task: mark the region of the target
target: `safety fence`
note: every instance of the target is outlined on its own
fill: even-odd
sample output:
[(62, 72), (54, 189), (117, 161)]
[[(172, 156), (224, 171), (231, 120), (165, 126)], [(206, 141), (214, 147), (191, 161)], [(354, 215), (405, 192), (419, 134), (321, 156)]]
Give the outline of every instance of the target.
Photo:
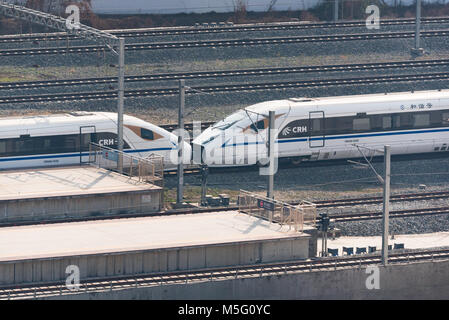
[(278, 223), (282, 226), (286, 225), (289, 226), (289, 231), (292, 227), (296, 231), (303, 231), (304, 224), (308, 224), (314, 226), (316, 222), (316, 205), (307, 201), (301, 201), (298, 205), (293, 205), (280, 201), (264, 197), (244, 190), (240, 190), (238, 201), (239, 212), (241, 212), (268, 220), (268, 221)]
[(140, 182), (150, 183), (163, 188), (164, 166), (163, 157), (159, 155), (153, 154), (145, 158), (136, 156), (94, 143), (90, 143), (89, 150), (88, 163), (94, 166), (108, 170), (115, 171), (136, 179)]

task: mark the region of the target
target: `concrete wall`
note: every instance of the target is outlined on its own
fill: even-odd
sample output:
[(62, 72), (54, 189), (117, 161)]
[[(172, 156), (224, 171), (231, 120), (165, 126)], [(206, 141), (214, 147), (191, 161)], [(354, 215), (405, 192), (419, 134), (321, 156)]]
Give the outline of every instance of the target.
[(167, 285), (155, 287), (129, 289), (98, 293), (82, 294), (52, 297), (55, 299), (192, 299), (329, 299), (449, 299), (449, 261), (417, 263), (380, 267), (380, 289), (368, 290), (365, 285), (367, 277), (366, 268), (358, 268), (333, 271), (326, 271), (240, 279), (226, 280), (198, 283)]
[(46, 197), (30, 199), (12, 200), (6, 200), (0, 201), (0, 222), (35, 221), (71, 217), (76, 218), (88, 216), (108, 215), (115, 214), (145, 212), (157, 212), (161, 211), (163, 203), (163, 189), (157, 189), (155, 190), (150, 190), (130, 192), (122, 192), (102, 194), (96, 194), (69, 196), (53, 197)]
[(44, 282), (64, 280), (68, 277), (65, 273), (67, 265), (77, 265), (80, 269), (80, 279), (101, 278), (113, 276), (141, 274), (145, 273), (207, 268), (214, 267), (249, 264), (261, 262), (286, 261), (307, 258), (309, 253), (309, 236), (298, 236), (285, 239), (273, 240), (267, 240), (222, 244), (153, 250), (144, 250), (119, 253), (112, 253), (91, 255), (62, 257), (46, 259), (35, 259), (0, 262), (0, 284), (11, 284)]

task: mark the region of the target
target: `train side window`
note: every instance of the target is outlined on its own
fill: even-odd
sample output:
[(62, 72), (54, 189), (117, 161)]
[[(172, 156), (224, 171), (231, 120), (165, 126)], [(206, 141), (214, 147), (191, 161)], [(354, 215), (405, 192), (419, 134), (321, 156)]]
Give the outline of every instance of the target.
[(442, 112), (441, 117), (442, 124), (447, 126), (448, 124), (449, 126), (449, 112)]
[(392, 118), (392, 127), (396, 129), (399, 129), (401, 126), (401, 120), (400, 115), (393, 115)]
[(35, 153), (38, 154), (42, 154), (49, 153), (53, 150), (50, 148), (52, 147), (51, 143), (51, 139), (43, 137), (35, 137), (34, 136), (33, 141), (35, 145)]
[(154, 133), (152, 131), (142, 128), (141, 129), (141, 136), (143, 139), (150, 140), (154, 140)]
[[(80, 138), (79, 134), (74, 134), (70, 135), (61, 135), (49, 136), (31, 137), (6, 139), (0, 140), (0, 155), (4, 157), (11, 156), (29, 155), (38, 154), (56, 154), (78, 152), (80, 151)], [(109, 133), (100, 133), (98, 137), (104, 139), (112, 144), (103, 144), (113, 148), (117, 148), (115, 141), (117, 136), (115, 133)], [(89, 142), (96, 141), (97, 134), (92, 133), (84, 134), (83, 140), (82, 151), (89, 151)], [(124, 140), (124, 149), (130, 149), (129, 144)]]
[(261, 130), (265, 129), (265, 124), (266, 120), (264, 119), (259, 121), (258, 121), (250, 125), (252, 126), (249, 127), (255, 131)]
[(65, 142), (64, 136), (53, 136), (49, 139), (51, 139), (51, 149), (50, 147), (51, 152), (56, 154), (65, 152), (64, 146), (64, 142)]
[(383, 116), (382, 119), (382, 129), (391, 129), (392, 127), (392, 117), (390, 116)]
[(323, 127), (324, 123), (324, 119), (320, 118), (318, 119), (311, 119), (312, 121), (312, 127), (311, 129), (312, 133), (319, 133), (324, 132)]
[[(78, 139), (75, 138), (77, 137), (73, 137), (67, 136), (64, 140), (63, 150), (65, 150), (62, 152), (76, 152), (78, 151), (77, 144)], [(89, 151), (89, 146), (91, 141), (92, 142), (91, 138), (91, 134), (86, 134), (88, 138), (83, 141), (84, 143), (82, 146), (82, 151)]]
[(356, 131), (369, 131), (371, 128), (370, 123), (370, 119), (368, 118), (356, 118), (354, 119), (353, 120), (353, 130)]
[(34, 144), (32, 140), (33, 139), (27, 138), (19, 138), (21, 139), (17, 139), (14, 148), (16, 150), (14, 150), (18, 155), (22, 155), (33, 154), (34, 152)]
[[(81, 137), (81, 151), (87, 151), (89, 150), (89, 146), (91, 142), (95, 141), (92, 133), (83, 133)], [(66, 136), (64, 140), (64, 147), (63, 147), (66, 152), (73, 152), (77, 151), (76, 146), (75, 139), (69, 136)]]
[(428, 127), (430, 124), (430, 115), (427, 113), (415, 113), (417, 114), (413, 114), (413, 127)]
[(43, 138), (41, 139), (42, 143), (42, 146), (43, 150), (47, 150), (51, 148), (51, 140), (48, 138)]
[(371, 131), (378, 131), (391, 129), (392, 124), (391, 121), (391, 117), (390, 115), (386, 115), (378, 114), (379, 115), (374, 115), (370, 116)]
[(6, 152), (5, 156), (9, 156), (14, 155), (15, 151), (14, 147), (15, 145), (15, 140), (17, 139), (6, 139)]
[(353, 124), (352, 117), (338, 117), (340, 118), (336, 118), (335, 126), (333, 129), (335, 133), (340, 134), (344, 134), (352, 132), (353, 128)]
[(376, 130), (374, 131), (381, 129), (382, 127), (382, 115), (371, 115), (370, 117), (371, 129)]
[(442, 123), (442, 116), (441, 111), (437, 110), (438, 111), (434, 111), (430, 112), (430, 122), (431, 126), (435, 127), (436, 126), (440, 126)]
[(328, 135), (336, 133), (336, 118), (326, 118), (325, 121), (325, 133)]
[(400, 114), (400, 127), (401, 129), (405, 129), (413, 127), (413, 122), (412, 115), (408, 113), (402, 113), (404, 114)]

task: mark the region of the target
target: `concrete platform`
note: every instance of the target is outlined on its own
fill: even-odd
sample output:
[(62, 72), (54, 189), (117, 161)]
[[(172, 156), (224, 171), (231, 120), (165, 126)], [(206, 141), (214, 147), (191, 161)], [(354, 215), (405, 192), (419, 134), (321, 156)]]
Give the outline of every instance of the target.
[(285, 261), (310, 257), (309, 243), (312, 237), (304, 233), (298, 233), (260, 219), (236, 212), (220, 212), (171, 216), (165, 216), (59, 224), (0, 228), (0, 284), (26, 283), (61, 280), (66, 279), (65, 269), (69, 265), (78, 265), (81, 273), (81, 279), (129, 274), (135, 274), (247, 264), (262, 262)]
[(144, 183), (110, 171), (90, 166), (0, 172), (0, 222), (47, 219), (57, 217), (80, 217), (84, 216), (136, 212), (142, 210), (153, 212), (160, 211), (162, 204), (162, 188), (150, 184)]

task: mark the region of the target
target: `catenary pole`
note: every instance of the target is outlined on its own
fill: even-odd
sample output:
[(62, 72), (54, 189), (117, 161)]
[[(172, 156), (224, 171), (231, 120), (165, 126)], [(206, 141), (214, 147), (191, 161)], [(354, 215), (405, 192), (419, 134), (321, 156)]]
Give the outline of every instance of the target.
[(178, 179), (177, 192), (177, 205), (182, 205), (183, 201), (183, 183), (184, 185), (183, 176), (183, 172), (184, 168), (183, 163), (183, 148), (184, 140), (183, 142), (184, 120), (185, 94), (185, 80), (179, 80), (179, 104), (178, 123), (178, 127), (179, 131), (178, 136), (178, 166), (177, 175)]
[(269, 111), (269, 115), (268, 138), (268, 148), (269, 166), (268, 185), (267, 194), (267, 198), (274, 199), (274, 183), (275, 149), (275, 133), (274, 135), (275, 127), (275, 111)]
[(387, 266), (388, 262), (388, 247), (389, 225), (389, 213), (390, 191), (391, 164), (391, 153), (390, 146), (386, 145), (384, 148), (384, 170), (385, 174), (384, 181), (383, 207), (382, 230), (383, 234), (382, 235), (382, 264)]
[(337, 22), (338, 20), (338, 0), (334, 0), (334, 22)]
[(119, 62), (118, 87), (118, 119), (117, 123), (118, 129), (117, 127), (118, 137), (118, 145), (119, 155), (118, 162), (119, 172), (122, 173), (123, 171), (123, 151), (124, 143), (123, 136), (124, 98), (124, 78), (125, 70), (124, 72), (125, 60), (125, 42), (124, 38), (120, 38), (119, 41), (119, 56), (118, 54)]
[(415, 25), (415, 44), (413, 49), (412, 50), (412, 55), (415, 56), (419, 56), (423, 54), (423, 50), (421, 47), (420, 42), (420, 38), (421, 18), (421, 0), (416, 0), (416, 4)]

